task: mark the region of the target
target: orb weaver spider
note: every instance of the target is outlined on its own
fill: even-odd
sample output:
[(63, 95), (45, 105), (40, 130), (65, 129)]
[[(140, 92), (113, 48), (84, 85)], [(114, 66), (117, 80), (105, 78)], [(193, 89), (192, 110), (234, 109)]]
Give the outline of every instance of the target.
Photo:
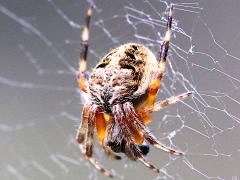
[(160, 52), (157, 57), (146, 47), (143, 44), (131, 43), (124, 44), (112, 50), (104, 57), (100, 61), (93, 70), (90, 78), (87, 82), (86, 72), (87, 68), (87, 58), (90, 20), (93, 13), (93, 6), (89, 7), (82, 33), (82, 48), (80, 53), (79, 68), (77, 78), (82, 94), (87, 100), (83, 107), (82, 116), (82, 120), (77, 132), (76, 139), (81, 151), (92, 165), (106, 176), (113, 177), (114, 173), (106, 169), (93, 158), (93, 139), (95, 127), (97, 132), (98, 140), (107, 155), (115, 159), (121, 159), (119, 153), (123, 153), (132, 160), (138, 160), (153, 171), (159, 173), (159, 169), (155, 166), (146, 160), (145, 156), (149, 151), (149, 144), (166, 152), (176, 155), (183, 155), (183, 153), (166, 146), (159, 141), (150, 131), (146, 126), (152, 121), (151, 116), (152, 112), (157, 111), (166, 107), (171, 104), (184, 99), (192, 94), (191, 92), (184, 93), (178, 96), (172, 97), (160, 102), (155, 102), (157, 94), (165, 69), (169, 46), (171, 31), (173, 11), (173, 5), (169, 9), (166, 31), (163, 43), (160, 48)]

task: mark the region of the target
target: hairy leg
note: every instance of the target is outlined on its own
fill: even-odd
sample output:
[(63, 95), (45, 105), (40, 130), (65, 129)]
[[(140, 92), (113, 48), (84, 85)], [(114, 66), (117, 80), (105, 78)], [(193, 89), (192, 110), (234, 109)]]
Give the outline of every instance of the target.
[(85, 153), (84, 146), (85, 135), (86, 135), (88, 123), (89, 111), (89, 106), (87, 105), (86, 104), (83, 108), (82, 116), (82, 120), (80, 125), (79, 126), (76, 137), (76, 139), (79, 145), (79, 147), (82, 153)]
[(121, 157), (115, 154), (108, 145), (108, 136), (111, 126), (111, 122), (108, 122), (105, 120), (104, 113), (103, 111), (96, 113), (96, 127), (98, 136), (98, 140), (101, 145), (105, 151), (105, 153), (113, 159), (121, 159)]
[(86, 93), (87, 91), (87, 82), (86, 78), (87, 62), (88, 47), (89, 33), (90, 20), (91, 20), (93, 8), (94, 7), (90, 6), (87, 12), (87, 15), (85, 20), (85, 24), (82, 31), (82, 41), (81, 45), (82, 45), (80, 53), (79, 66), (79, 70), (77, 76), (78, 83), (81, 90)]
[[(113, 177), (114, 177), (114, 174), (108, 170), (107, 170), (96, 161), (94, 157), (93, 159), (93, 139), (95, 124), (95, 115), (97, 111), (97, 108), (92, 108), (92, 106), (84, 106), (82, 118), (82, 122), (79, 128), (77, 135), (77, 141), (79, 145), (80, 149), (83, 154), (85, 154), (86, 159), (98, 170), (106, 176)], [(84, 148), (84, 141), (86, 132), (87, 132), (86, 145)]]
[(157, 102), (151, 107), (143, 109), (143, 111), (147, 112), (152, 111), (158, 111), (164, 108), (165, 108), (170, 105), (178, 102), (181, 101), (190, 96), (194, 93), (192, 92), (185, 92), (187, 93), (183, 93), (179, 95), (171, 97), (159, 102)]
[(127, 155), (133, 160), (138, 160), (144, 164), (146, 166), (155, 172), (159, 173), (159, 169), (154, 166), (154, 165), (147, 161), (141, 153), (141, 151), (134, 141), (131, 133), (130, 130), (127, 125), (126, 120), (127, 116), (125, 114), (124, 110), (122, 109), (122, 105), (118, 105), (118, 104), (113, 106), (113, 112), (116, 123), (118, 123), (120, 130), (121, 128), (121, 133), (125, 134), (124, 135), (124, 139), (126, 142), (125, 148), (126, 152), (126, 156)]
[(183, 153), (181, 152), (166, 146), (167, 145), (162, 144), (150, 131), (139, 119), (132, 104), (129, 102), (127, 102), (123, 104), (124, 113), (125, 112), (128, 116), (129, 117), (125, 119), (127, 119), (133, 123), (138, 130), (138, 131), (142, 133), (146, 140), (152, 145), (157, 148), (169, 153), (176, 155), (183, 155)]
[[(108, 122), (107, 125), (106, 133), (104, 138), (103, 141), (102, 145), (104, 150), (105, 150), (106, 154), (112, 158), (112, 159), (119, 160), (121, 159), (121, 156), (120, 156), (113, 152), (113, 151), (110, 146), (112, 141), (111, 136), (112, 133), (111, 132), (113, 128), (113, 124), (112, 123), (114, 122)], [(110, 138), (110, 142), (109, 140)]]
[(172, 21), (173, 11), (173, 6), (171, 6), (168, 13), (168, 18), (167, 25), (166, 29), (167, 29), (165, 34), (164, 41), (161, 46), (160, 51), (158, 58), (159, 62), (159, 71), (155, 76), (152, 82), (149, 87), (148, 99), (147, 103), (145, 107), (147, 108), (153, 106), (153, 105), (155, 102), (157, 94), (161, 81), (163, 77), (166, 65), (168, 52), (170, 40), (171, 34)]

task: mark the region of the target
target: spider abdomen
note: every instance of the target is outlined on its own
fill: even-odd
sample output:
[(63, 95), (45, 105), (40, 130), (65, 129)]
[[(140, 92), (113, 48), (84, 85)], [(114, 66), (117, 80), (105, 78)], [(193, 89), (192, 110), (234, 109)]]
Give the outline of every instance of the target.
[(157, 60), (153, 54), (149, 49), (142, 45), (134, 43), (129, 43), (120, 46), (114, 49), (103, 58), (97, 65), (93, 70), (90, 80), (90, 95), (96, 99), (102, 104), (106, 106), (107, 103), (110, 106), (117, 103), (121, 104), (127, 101), (137, 100), (136, 99), (146, 93), (154, 73), (155, 73), (158, 66)]

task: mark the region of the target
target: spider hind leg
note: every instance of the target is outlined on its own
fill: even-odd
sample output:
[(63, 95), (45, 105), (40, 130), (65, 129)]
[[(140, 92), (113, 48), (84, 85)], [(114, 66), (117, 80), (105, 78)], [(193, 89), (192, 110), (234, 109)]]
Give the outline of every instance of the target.
[[(79, 147), (81, 151), (85, 156), (88, 161), (99, 171), (106, 176), (110, 177), (114, 177), (114, 174), (110, 171), (106, 169), (100, 164), (97, 162), (93, 156), (93, 139), (95, 124), (96, 116), (98, 109), (96, 108), (95, 110), (93, 107), (86, 105), (85, 105), (83, 110), (82, 117), (82, 123), (80, 124), (76, 138), (79, 145)], [(86, 136), (86, 140), (85, 141), (85, 136)]]
[(166, 146), (167, 145), (162, 144), (150, 131), (143, 123), (139, 118), (135, 111), (135, 110), (132, 104), (128, 102), (126, 102), (123, 106), (123, 107), (126, 113), (127, 111), (128, 116), (127, 120), (132, 122), (136, 128), (140, 132), (144, 135), (144, 137), (148, 142), (150, 144), (157, 148), (169, 153), (176, 155), (183, 155), (183, 153), (181, 152)]
[(118, 123), (119, 127), (120, 128), (124, 138), (125, 142), (126, 142), (124, 147), (125, 153), (130, 159), (134, 160), (138, 160), (141, 162), (150, 169), (155, 172), (158, 173), (160, 172), (158, 168), (145, 159), (143, 155), (141, 149), (140, 151), (140, 146), (136, 144), (129, 128), (126, 121), (128, 121), (125, 119), (128, 119), (128, 116), (126, 116), (127, 112), (123, 109), (122, 105), (121, 105), (118, 104), (113, 106), (113, 112), (116, 123)]

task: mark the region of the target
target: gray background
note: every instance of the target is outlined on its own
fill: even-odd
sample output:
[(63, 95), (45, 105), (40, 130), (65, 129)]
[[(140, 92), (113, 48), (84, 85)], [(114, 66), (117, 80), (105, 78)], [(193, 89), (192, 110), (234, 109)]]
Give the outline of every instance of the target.
[[(85, 0), (54, 1), (48, 0), (36, 1), (24, 0), (20, 1), (14, 0), (5, 1), (1, 0), (0, 5), (0, 134), (0, 180), (72, 179), (106, 179), (87, 163), (77, 148), (74, 138), (80, 119), (82, 104), (74, 74), (78, 63), (80, 40), (80, 33), (88, 4)], [(186, 152), (186, 156), (182, 157), (171, 156), (153, 148), (147, 158), (161, 169), (161, 174), (158, 176), (149, 170), (140, 163), (132, 162), (125, 158), (121, 161), (114, 161), (107, 159), (98, 144), (94, 148), (96, 157), (106, 168), (115, 169), (121, 179), (230, 179), (235, 180), (240, 179), (240, 143), (239, 138), (240, 108), (240, 50), (240, 36), (239, 32), (240, 22), (240, 0), (213, 0), (209, 1), (193, 0), (185, 1), (172, 1), (175, 5), (174, 24), (172, 42), (166, 74), (159, 95), (160, 99), (179, 94), (191, 90), (195, 92), (193, 97), (154, 114), (154, 121), (149, 127), (160, 140), (168, 145)], [(158, 0), (134, 1), (121, 0), (123, 1), (100, 0), (95, 2), (95, 9), (91, 28), (89, 62), (89, 71), (99, 59), (112, 48), (127, 42), (137, 42), (145, 44), (157, 53), (164, 29), (167, 6), (171, 2)]]

